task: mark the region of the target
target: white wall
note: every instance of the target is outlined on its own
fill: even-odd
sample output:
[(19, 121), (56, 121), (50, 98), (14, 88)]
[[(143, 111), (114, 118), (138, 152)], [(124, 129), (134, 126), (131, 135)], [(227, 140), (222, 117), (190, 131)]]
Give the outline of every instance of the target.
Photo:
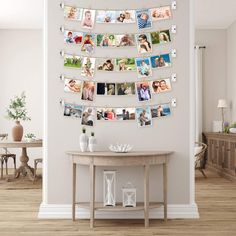
[(227, 30), (196, 30), (195, 37), (195, 44), (197, 45), (206, 46), (206, 49), (203, 50), (203, 132), (212, 131), (212, 120), (221, 120), (221, 114), (217, 107), (217, 103), (219, 98), (226, 98), (226, 90), (227, 68)]
[(235, 22), (228, 28), (227, 33), (227, 99), (230, 104), (230, 109), (228, 109), (228, 111), (229, 117), (228, 115), (229, 122), (236, 122), (236, 68), (235, 64), (236, 60), (236, 22)]
[[(38, 137), (42, 138), (43, 124), (43, 100), (42, 102), (43, 94), (43, 61), (42, 38), (43, 40), (42, 30), (0, 30), (0, 68), (1, 73), (0, 98), (0, 133), (9, 133), (9, 139), (11, 139), (11, 130), (14, 125), (13, 121), (10, 121), (5, 118), (6, 112), (6, 108), (10, 100), (14, 95), (18, 95), (25, 91), (27, 97), (26, 101), (29, 114), (32, 119), (32, 121), (22, 122), (25, 133), (34, 133)], [(42, 157), (42, 151), (40, 147), (35, 149), (29, 149), (28, 153), (30, 158), (31, 165), (33, 158)], [(21, 150), (9, 150), (15, 152), (19, 156)]]
[[(190, 168), (191, 154), (193, 147), (193, 124), (192, 117), (190, 113), (190, 105), (194, 95), (190, 89), (190, 84), (193, 78), (190, 69), (190, 48), (193, 48), (193, 44), (190, 40), (190, 28), (194, 27), (190, 23), (190, 0), (178, 1), (178, 10), (174, 12), (174, 20), (155, 23), (153, 30), (169, 27), (173, 24), (178, 25), (178, 34), (174, 37), (173, 44), (155, 48), (153, 54), (160, 52), (167, 52), (172, 48), (177, 48), (178, 56), (170, 70), (163, 70), (154, 72), (154, 78), (161, 75), (166, 76), (175, 71), (178, 75), (178, 81), (174, 86), (173, 92), (165, 95), (155, 97), (153, 103), (169, 101), (173, 97), (178, 98), (178, 106), (173, 112), (173, 116), (166, 119), (154, 120), (152, 127), (139, 129), (136, 122), (97, 122), (94, 129), (101, 150), (107, 150), (109, 144), (118, 142), (133, 143), (135, 150), (173, 150), (175, 153), (171, 159), (168, 168), (168, 204), (194, 204), (194, 195), (191, 191), (194, 184), (192, 176), (193, 168)], [(53, 1), (47, 1), (47, 35), (46, 39), (47, 47), (47, 68), (46, 89), (45, 158), (44, 193), (42, 211), (44, 207), (47, 211), (44, 216), (50, 217), (50, 205), (57, 204), (71, 204), (71, 179), (72, 167), (70, 159), (64, 153), (69, 150), (79, 150), (79, 137), (81, 133), (80, 121), (63, 117), (63, 111), (59, 104), (59, 100), (64, 97), (68, 101), (80, 103), (79, 97), (63, 93), (63, 83), (58, 79), (61, 73), (73, 76), (78, 76), (78, 70), (66, 70), (63, 66), (63, 60), (59, 55), (60, 50), (64, 49), (68, 52), (79, 53), (78, 48), (64, 45), (62, 36), (58, 29), (62, 25), (75, 30), (82, 30), (77, 22), (64, 22), (63, 13), (59, 7), (60, 0)], [(139, 1), (129, 1), (123, 0), (108, 2), (110, 1), (81, 0), (66, 2), (83, 7), (107, 9), (112, 8), (116, 9), (143, 8), (143, 7), (170, 4), (171, 0), (148, 0), (144, 3)], [(117, 168), (118, 174), (117, 198), (121, 201), (121, 187), (128, 181), (132, 181), (138, 188), (138, 201), (143, 200), (143, 175), (142, 168)], [(150, 199), (162, 200), (162, 193), (161, 169), (152, 167), (150, 180), (151, 192)], [(78, 180), (79, 201), (89, 201), (89, 180), (88, 169), (80, 166)], [(135, 98), (110, 98), (103, 97), (96, 99), (95, 104), (100, 106), (110, 104), (115, 106), (119, 105), (134, 106), (140, 105)], [(95, 56), (138, 56), (136, 48), (126, 49), (96, 49)], [(96, 25), (95, 32), (137, 32), (137, 25), (118, 26), (108, 25)], [(96, 79), (101, 81), (128, 80), (131, 74), (135, 81), (137, 77), (135, 72), (128, 74), (124, 74), (121, 79), (119, 73), (105, 74), (97, 73)], [(96, 190), (97, 200), (102, 200), (102, 169), (98, 169), (96, 176), (97, 186)], [(63, 217), (63, 209), (59, 214), (54, 217)]]

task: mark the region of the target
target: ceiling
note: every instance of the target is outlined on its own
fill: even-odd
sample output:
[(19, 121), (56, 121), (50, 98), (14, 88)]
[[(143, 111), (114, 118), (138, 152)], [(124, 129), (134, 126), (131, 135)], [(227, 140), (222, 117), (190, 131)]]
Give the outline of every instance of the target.
[(236, 22), (236, 0), (195, 0), (195, 20), (196, 28), (201, 29), (225, 29), (229, 27), (235, 20)]
[[(43, 4), (44, 0), (0, 0), (1, 5), (0, 10), (0, 28), (5, 29), (38, 29), (43, 28)], [(236, 0), (195, 0), (195, 18), (196, 28), (207, 29), (221, 29), (228, 28), (236, 19)]]

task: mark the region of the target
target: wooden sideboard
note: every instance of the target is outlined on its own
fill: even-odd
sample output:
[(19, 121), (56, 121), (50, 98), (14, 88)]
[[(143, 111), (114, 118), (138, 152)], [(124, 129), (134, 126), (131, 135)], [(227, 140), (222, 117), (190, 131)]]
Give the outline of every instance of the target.
[(208, 145), (207, 158), (207, 167), (211, 168), (215, 170), (221, 175), (230, 179), (235, 180), (236, 180), (236, 134), (218, 133), (204, 133), (203, 135), (205, 143)]

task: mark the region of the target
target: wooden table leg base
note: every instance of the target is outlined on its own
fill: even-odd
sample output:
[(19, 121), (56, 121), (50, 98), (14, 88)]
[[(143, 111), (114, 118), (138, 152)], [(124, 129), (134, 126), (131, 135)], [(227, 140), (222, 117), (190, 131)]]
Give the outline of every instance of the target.
[(27, 175), (30, 180), (33, 181), (34, 179), (34, 169), (31, 167), (27, 165), (28, 166), (21, 166), (17, 169), (15, 174), (15, 178), (19, 178), (19, 177), (21, 173), (24, 177), (25, 176)]

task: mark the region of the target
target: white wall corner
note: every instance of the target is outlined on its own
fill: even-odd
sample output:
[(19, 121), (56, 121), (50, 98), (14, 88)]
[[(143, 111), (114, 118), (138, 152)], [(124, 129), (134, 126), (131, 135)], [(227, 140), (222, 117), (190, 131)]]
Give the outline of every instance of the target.
[[(41, 203), (38, 216), (39, 219), (71, 219), (72, 215), (72, 208), (70, 204), (63, 205), (51, 204), (47, 204)], [(168, 204), (168, 219), (198, 219), (199, 215), (198, 208), (196, 204), (192, 204), (184, 205), (178, 204), (180, 205)], [(94, 216), (98, 219), (143, 219), (144, 216), (143, 211), (139, 211), (133, 212), (134, 211), (126, 212), (96, 212)], [(163, 219), (164, 215), (163, 214), (163, 207), (158, 208), (150, 210), (150, 219)], [(76, 208), (76, 219), (89, 219), (90, 215), (89, 211), (85, 209), (80, 208)]]

